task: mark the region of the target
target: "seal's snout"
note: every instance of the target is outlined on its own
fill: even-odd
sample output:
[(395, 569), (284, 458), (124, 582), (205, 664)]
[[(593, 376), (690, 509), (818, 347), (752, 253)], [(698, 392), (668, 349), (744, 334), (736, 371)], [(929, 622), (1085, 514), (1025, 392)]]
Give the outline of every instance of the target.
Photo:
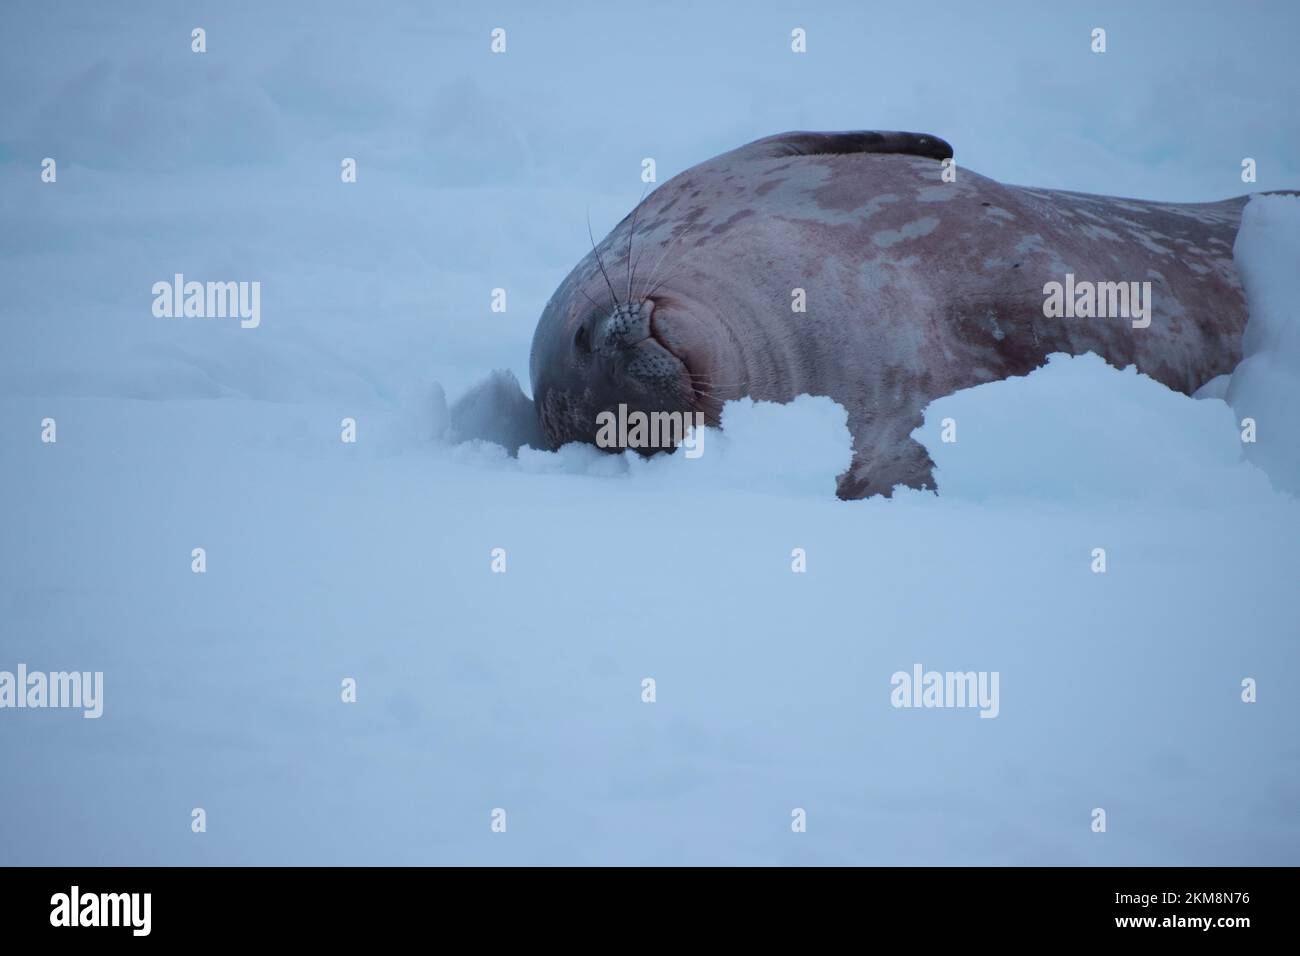
[(595, 351), (606, 358), (614, 358), (626, 350), (634, 347), (652, 336), (651, 318), (654, 307), (653, 302), (648, 299), (641, 302), (620, 304), (610, 313), (598, 322), (591, 338)]
[(681, 402), (685, 382), (689, 377), (681, 361), (666, 348), (656, 335), (653, 320), (655, 305), (651, 299), (620, 304), (596, 323), (591, 339), (600, 374), (609, 392), (609, 401), (616, 403), (619, 395), (631, 396), (657, 410), (677, 409)]

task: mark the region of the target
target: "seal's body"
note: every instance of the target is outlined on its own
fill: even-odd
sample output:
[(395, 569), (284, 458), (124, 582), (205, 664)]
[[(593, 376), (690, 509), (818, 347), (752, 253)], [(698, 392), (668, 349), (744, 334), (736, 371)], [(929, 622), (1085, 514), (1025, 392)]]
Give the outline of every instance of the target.
[(597, 414), (623, 406), (644, 411), (701, 411), (713, 421), (725, 400), (743, 396), (785, 403), (801, 393), (830, 396), (848, 409), (855, 459), (838, 481), (841, 498), (889, 494), (894, 486), (933, 487), (928, 453), (910, 437), (929, 401), (963, 388), (1030, 372), (1054, 352), (1095, 352), (1117, 367), (1129, 366), (1187, 394), (1239, 362), (1246, 310), (1231, 254), (1245, 198), (1202, 204), (1158, 203), (1004, 185), (964, 169), (945, 182), (946, 143), (936, 137), (909, 133), (788, 133), (758, 141), (687, 170), (658, 188), (576, 267), (549, 301), (535, 334), (530, 368), (539, 420), (550, 444), (595, 440)]

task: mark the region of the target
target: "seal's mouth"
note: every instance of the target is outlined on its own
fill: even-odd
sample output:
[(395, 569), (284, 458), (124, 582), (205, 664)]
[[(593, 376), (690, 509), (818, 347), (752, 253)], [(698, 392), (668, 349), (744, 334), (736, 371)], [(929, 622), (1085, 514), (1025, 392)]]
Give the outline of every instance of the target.
[(683, 344), (674, 339), (670, 328), (666, 327), (663, 310), (656, 310), (651, 316), (649, 324), (649, 339), (654, 342), (681, 365), (685, 373), (689, 376), (692, 371)]
[(690, 409), (703, 413), (709, 424), (717, 426), (723, 402), (732, 395), (722, 395), (710, 375), (708, 358), (712, 353), (708, 338), (686, 306), (669, 298), (658, 300), (650, 319), (649, 330), (652, 341), (678, 366), (680, 373), (680, 390), (686, 395)]

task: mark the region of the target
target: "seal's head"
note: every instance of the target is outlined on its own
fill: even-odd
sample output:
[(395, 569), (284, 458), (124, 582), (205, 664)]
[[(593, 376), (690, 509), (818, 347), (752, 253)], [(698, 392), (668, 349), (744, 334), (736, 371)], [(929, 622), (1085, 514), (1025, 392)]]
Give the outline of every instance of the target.
[[(706, 356), (696, 349), (702, 311), (684, 295), (646, 282), (637, 283), (633, 267), (609, 251), (623, 244), (612, 237), (579, 264), (550, 299), (535, 331), (530, 362), (533, 393), (542, 429), (551, 448), (575, 441), (611, 446), (598, 438), (603, 412), (620, 418), (638, 411), (649, 417), (661, 412), (716, 424), (719, 403), (714, 400), (702, 375)], [(635, 224), (623, 223), (629, 234)]]

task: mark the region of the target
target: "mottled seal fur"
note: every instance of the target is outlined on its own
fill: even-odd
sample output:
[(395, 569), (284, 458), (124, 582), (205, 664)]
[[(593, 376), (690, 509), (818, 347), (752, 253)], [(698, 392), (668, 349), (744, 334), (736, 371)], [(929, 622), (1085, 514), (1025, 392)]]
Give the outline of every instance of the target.
[[(801, 393), (830, 396), (847, 408), (854, 444), (852, 465), (837, 481), (841, 498), (889, 494), (895, 486), (933, 488), (931, 459), (911, 435), (929, 401), (963, 388), (1029, 373), (1054, 352), (1095, 352), (1116, 367), (1130, 366), (1187, 395), (1238, 363), (1247, 312), (1231, 254), (1246, 197), (1206, 203), (1163, 203), (1007, 185), (962, 168), (947, 183), (942, 163), (953, 151), (940, 137), (886, 132), (792, 133), (762, 139), (695, 166), (658, 187), (573, 269), (546, 306), (533, 339), (531, 377), (539, 423), (550, 446), (595, 439), (597, 414), (617, 408), (701, 412), (714, 422), (724, 401), (743, 396), (785, 403)], [(1138, 329), (1126, 318), (1045, 317), (1045, 286), (1070, 276), (1078, 283), (1151, 282), (1151, 324)], [(807, 311), (794, 311), (802, 289)]]

